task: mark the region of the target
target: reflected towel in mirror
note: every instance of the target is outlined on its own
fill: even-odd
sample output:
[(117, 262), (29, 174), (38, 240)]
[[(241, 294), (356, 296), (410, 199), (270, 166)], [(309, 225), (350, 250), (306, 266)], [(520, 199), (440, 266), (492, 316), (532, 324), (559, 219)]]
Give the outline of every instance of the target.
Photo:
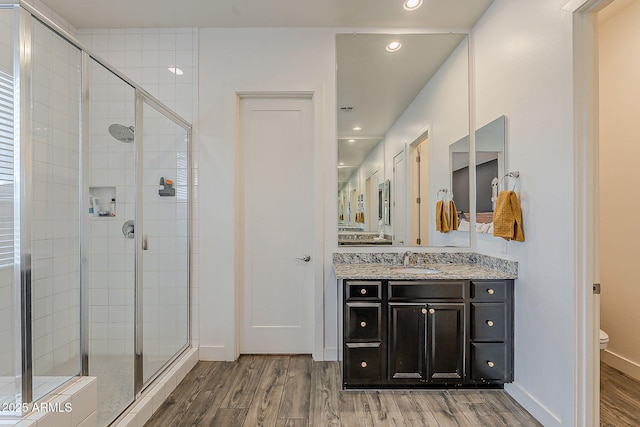
[(452, 199), (449, 203), (449, 230), (457, 230), (459, 225), (459, 221), (457, 209), (454, 200)]
[(446, 214), (444, 208), (444, 200), (438, 200), (436, 204), (436, 230), (445, 233), (449, 231), (449, 226)]

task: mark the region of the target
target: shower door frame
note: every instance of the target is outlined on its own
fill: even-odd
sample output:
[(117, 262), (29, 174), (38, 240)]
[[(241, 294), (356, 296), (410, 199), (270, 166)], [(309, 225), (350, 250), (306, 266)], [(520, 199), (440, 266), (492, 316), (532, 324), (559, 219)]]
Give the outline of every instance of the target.
[[(187, 256), (187, 320), (186, 343), (144, 383), (143, 376), (142, 288), (143, 284), (142, 251), (143, 238), (137, 230), (144, 227), (141, 202), (142, 180), (143, 132), (136, 132), (135, 163), (136, 209), (134, 317), (135, 321), (134, 342), (135, 357), (134, 380), (134, 402), (146, 388), (191, 346), (192, 332), (191, 318), (192, 222), (192, 125), (127, 77), (99, 57), (91, 53), (69, 33), (44, 15), (37, 9), (21, 0), (13, 1), (0, 0), (0, 8), (13, 9), (14, 15), (14, 117), (14, 198), (14, 297), (15, 351), (20, 353), (16, 359), (15, 368), (21, 375), (16, 380), (17, 402), (22, 408), (25, 403), (30, 411), (33, 401), (33, 365), (32, 304), (31, 216), (32, 206), (31, 126), (32, 118), (30, 102), (31, 96), (31, 51), (32, 35), (31, 18), (35, 19), (76, 48), (80, 50), (81, 61), (80, 136), (80, 186), (79, 194), (80, 224), (80, 253), (78, 261), (80, 268), (80, 277), (79, 374), (86, 377), (89, 373), (89, 320), (87, 315), (89, 306), (86, 271), (82, 263), (86, 248), (84, 231), (88, 221), (84, 207), (88, 198), (86, 165), (89, 141), (89, 96), (88, 63), (91, 58), (135, 90), (135, 117), (137, 129), (144, 130), (142, 109), (145, 102), (185, 131), (187, 139)], [(24, 411), (13, 414), (19, 417)]]

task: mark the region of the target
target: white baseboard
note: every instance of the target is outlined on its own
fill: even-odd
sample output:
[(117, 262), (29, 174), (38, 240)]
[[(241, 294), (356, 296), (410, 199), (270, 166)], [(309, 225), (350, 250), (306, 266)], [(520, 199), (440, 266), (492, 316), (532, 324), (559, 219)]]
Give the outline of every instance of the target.
[(338, 359), (338, 353), (337, 348), (324, 348), (324, 352), (323, 353), (324, 357), (324, 361), (337, 361)]
[(533, 396), (516, 383), (511, 383), (509, 384), (505, 384), (504, 390), (513, 398), (526, 410), (541, 423), (546, 427), (552, 427), (554, 426), (561, 427), (563, 424), (561, 419), (542, 404)]
[(640, 381), (640, 365), (637, 363), (632, 361), (609, 350), (605, 348), (605, 350), (601, 352), (601, 361), (635, 379)]
[(226, 361), (226, 349), (224, 345), (218, 346), (199, 346), (199, 354), (200, 360), (205, 361)]

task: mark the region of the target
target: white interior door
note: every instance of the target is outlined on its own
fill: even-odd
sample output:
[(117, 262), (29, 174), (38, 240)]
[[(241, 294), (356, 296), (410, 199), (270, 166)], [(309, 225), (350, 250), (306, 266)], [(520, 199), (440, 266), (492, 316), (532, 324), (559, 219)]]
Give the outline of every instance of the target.
[(313, 246), (313, 111), (311, 99), (290, 98), (242, 98), (241, 103), (241, 134), (243, 182), (243, 206), (241, 214), (243, 218), (243, 307), (240, 353), (311, 353), (313, 340), (312, 313), (313, 259), (305, 261)]
[(407, 231), (406, 193), (407, 189), (406, 182), (406, 169), (405, 150), (396, 155), (393, 160), (394, 168), (394, 190), (392, 195), (393, 201), (393, 210), (392, 214), (394, 241), (396, 244), (403, 245), (411, 244), (407, 241), (408, 236)]

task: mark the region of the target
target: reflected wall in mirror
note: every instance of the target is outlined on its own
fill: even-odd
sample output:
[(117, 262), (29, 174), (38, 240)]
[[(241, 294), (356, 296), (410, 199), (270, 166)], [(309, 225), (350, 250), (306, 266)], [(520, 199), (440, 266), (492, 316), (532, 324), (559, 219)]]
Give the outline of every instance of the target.
[[(468, 56), (468, 38), (466, 34), (337, 34), (338, 170), (338, 244), (389, 244), (405, 246), (469, 246), (469, 234), (452, 231), (445, 233), (436, 231), (435, 210), (438, 190), (451, 187), (449, 146), (469, 133)], [(390, 42), (400, 42), (400, 49), (390, 53), (386, 48)], [(389, 193), (387, 210), (379, 190), (382, 185), (384, 195)], [(363, 195), (359, 205), (357, 195)]]
[[(506, 147), (505, 139), (506, 119), (504, 115), (476, 130), (475, 134), (476, 180), (476, 232), (492, 234), (493, 213), (499, 189), (500, 180), (505, 174), (505, 155)], [(470, 225), (469, 192), (469, 138), (466, 136), (450, 146), (450, 151), (452, 170), (452, 186), (457, 207), (460, 213), (461, 223), (459, 229), (461, 231), (468, 230)]]

